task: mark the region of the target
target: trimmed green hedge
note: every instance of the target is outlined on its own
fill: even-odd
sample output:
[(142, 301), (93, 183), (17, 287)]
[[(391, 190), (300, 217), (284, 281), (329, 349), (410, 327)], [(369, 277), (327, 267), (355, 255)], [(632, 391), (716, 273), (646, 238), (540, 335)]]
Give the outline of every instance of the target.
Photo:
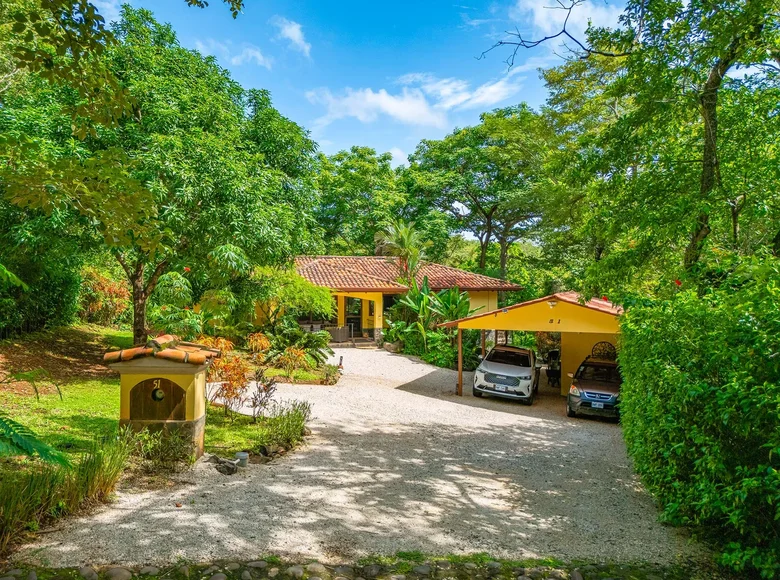
[(631, 306), (623, 318), (620, 360), (624, 376), (621, 412), (627, 446), (640, 476), (662, 505), (664, 519), (674, 524), (700, 526), (722, 547), (721, 562), (738, 570), (758, 570), (766, 579), (780, 576), (780, 373), (780, 274), (777, 261), (772, 259), (761, 265), (742, 271), (702, 297), (691, 291), (682, 291), (671, 300)]

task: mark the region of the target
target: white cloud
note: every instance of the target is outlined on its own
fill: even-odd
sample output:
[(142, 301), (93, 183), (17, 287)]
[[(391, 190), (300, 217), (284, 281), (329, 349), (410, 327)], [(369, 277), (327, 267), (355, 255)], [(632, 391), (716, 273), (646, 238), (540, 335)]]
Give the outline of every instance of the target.
[(279, 30), (279, 37), (288, 40), (292, 48), (309, 57), (310, 55), (311, 44), (306, 41), (301, 24), (287, 19), (280, 16), (276, 16), (270, 20)]
[(392, 147), (389, 152), (392, 156), (392, 161), (391, 163), (394, 168), (408, 163), (408, 155), (404, 151), (397, 147)]
[(106, 23), (119, 20), (121, 5), (121, 0), (91, 0), (92, 3), (98, 11), (98, 12), (104, 19)]
[(246, 43), (242, 44), (240, 49), (235, 48), (231, 42), (220, 42), (210, 38), (204, 41), (196, 40), (195, 45), (196, 49), (203, 54), (215, 56), (219, 60), (235, 66), (240, 66), (244, 64), (254, 62), (257, 66), (262, 66), (270, 70), (272, 65), (272, 60), (264, 55), (258, 47), (254, 45)]
[[(567, 12), (557, 0), (516, 0), (510, 11), (510, 18), (517, 21), (520, 25), (521, 30), (530, 23), (534, 33), (545, 35), (554, 34), (561, 31), (566, 18)], [(615, 27), (618, 23), (618, 18), (624, 9), (616, 0), (586, 1), (572, 9), (567, 26), (567, 31), (579, 40), (584, 42), (584, 33), (587, 28), (589, 20), (595, 26)], [(568, 6), (567, 0), (562, 0), (564, 6)]]
[(477, 108), (489, 108), (507, 99), (517, 93), (522, 88), (522, 78), (515, 78), (520, 71), (513, 70), (499, 79), (492, 80), (472, 89), (469, 82), (461, 79), (451, 78), (442, 79), (427, 73), (413, 73), (402, 76), (398, 82), (405, 86), (417, 87), (426, 95), (433, 100), (435, 108), (445, 110), (461, 110)]
[(446, 116), (443, 112), (435, 110), (427, 101), (422, 91), (404, 88), (400, 94), (393, 95), (382, 89), (375, 91), (371, 88), (357, 89), (347, 88), (342, 95), (336, 96), (327, 87), (307, 92), (307, 97), (312, 104), (324, 104), (328, 112), (314, 123), (321, 127), (339, 119), (353, 117), (364, 123), (374, 122), (381, 113), (409, 125), (431, 126), (440, 128), (446, 126)]
[(447, 112), (478, 108), (487, 109), (515, 95), (522, 87), (522, 78), (518, 78), (514, 70), (500, 78), (487, 82), (473, 89), (468, 81), (455, 78), (440, 78), (428, 73), (410, 73), (399, 78), (396, 83), (402, 87), (398, 94), (391, 94), (385, 89), (374, 90), (370, 88), (355, 89), (347, 88), (342, 94), (334, 95), (327, 87), (307, 92), (307, 97), (311, 103), (325, 105), (327, 113), (315, 121), (318, 127), (326, 126), (336, 120), (351, 117), (365, 123), (373, 122), (382, 114), (409, 125), (445, 128), (448, 124)]

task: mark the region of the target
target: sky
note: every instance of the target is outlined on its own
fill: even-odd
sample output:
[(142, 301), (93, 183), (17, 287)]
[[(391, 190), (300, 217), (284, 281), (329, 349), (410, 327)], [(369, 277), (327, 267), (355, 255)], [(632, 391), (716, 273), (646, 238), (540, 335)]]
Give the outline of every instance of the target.
[[(235, 20), (221, 0), (211, 0), (209, 8), (188, 7), (184, 0), (130, 0), (133, 6), (151, 9), (159, 21), (171, 23), (182, 46), (212, 55), (245, 87), (269, 89), (275, 106), (286, 116), (308, 129), (326, 155), (358, 144), (393, 154), (394, 165), (404, 163), (421, 139), (440, 139), (456, 128), (478, 123), (481, 112), (525, 102), (536, 108), (545, 102), (546, 92), (536, 69), (562, 63), (554, 43), (531, 49), (521, 49), (511, 69), (505, 62), (511, 50), (503, 46), (478, 58), (510, 29), (532, 39), (558, 31), (566, 12), (553, 8), (558, 0), (429, 0), (403, 1), (246, 0), (243, 12)], [(590, 19), (595, 25), (615, 25), (623, 3), (616, 0), (586, 0), (572, 12), (568, 29), (580, 38)], [(108, 21), (117, 17), (121, 0), (91, 0)]]

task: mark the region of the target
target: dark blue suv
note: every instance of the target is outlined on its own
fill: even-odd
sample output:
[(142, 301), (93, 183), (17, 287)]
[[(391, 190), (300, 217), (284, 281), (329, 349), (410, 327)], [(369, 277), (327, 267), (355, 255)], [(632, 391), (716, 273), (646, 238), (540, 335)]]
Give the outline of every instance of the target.
[(575, 373), (567, 375), (573, 380), (567, 398), (567, 416), (574, 417), (579, 414), (595, 415), (608, 417), (619, 418), (620, 391), (622, 380), (617, 362), (610, 360), (601, 360), (588, 356)]

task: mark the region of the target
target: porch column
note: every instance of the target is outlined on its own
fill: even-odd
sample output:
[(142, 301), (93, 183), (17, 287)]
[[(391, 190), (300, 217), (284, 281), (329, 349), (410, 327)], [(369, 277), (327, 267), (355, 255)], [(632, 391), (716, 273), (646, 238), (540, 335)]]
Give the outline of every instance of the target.
[(457, 343), (458, 341), (458, 371), (457, 396), (463, 396), (463, 358), (462, 335), (462, 329), (458, 327)]
[(370, 325), (369, 314), (369, 300), (365, 299), (361, 299), (361, 324), (362, 332), (367, 332)]
[(378, 293), (373, 301), (374, 303), (374, 316), (373, 320), (374, 326), (374, 340), (377, 341), (382, 337), (383, 327), (384, 322), (383, 319), (383, 295)]
[(337, 327), (344, 327), (346, 324), (346, 297), (338, 294), (337, 299)]
[(480, 331), (481, 333), (481, 352), (483, 359), (486, 353), (486, 332), (484, 329)]

